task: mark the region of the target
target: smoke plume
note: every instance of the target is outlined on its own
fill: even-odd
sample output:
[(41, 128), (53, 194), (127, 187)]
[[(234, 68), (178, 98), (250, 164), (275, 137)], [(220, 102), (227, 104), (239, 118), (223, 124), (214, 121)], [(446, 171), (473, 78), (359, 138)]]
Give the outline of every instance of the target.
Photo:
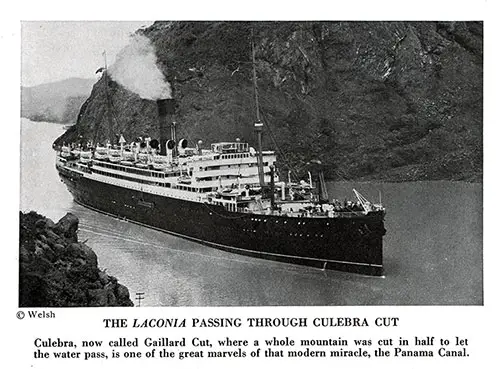
[(122, 49), (117, 56), (116, 61), (113, 65), (109, 67), (109, 73), (111, 78), (130, 91), (138, 94), (141, 98), (153, 100), (171, 98), (171, 89), (163, 74), (157, 66), (157, 59), (154, 47), (147, 37), (139, 35), (133, 35), (129, 44)]

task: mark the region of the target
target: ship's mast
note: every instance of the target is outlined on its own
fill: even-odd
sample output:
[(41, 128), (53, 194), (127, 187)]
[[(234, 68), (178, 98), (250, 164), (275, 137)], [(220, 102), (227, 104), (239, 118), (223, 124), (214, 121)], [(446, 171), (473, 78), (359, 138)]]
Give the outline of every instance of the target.
[(263, 160), (262, 151), (262, 138), (263, 124), (260, 119), (259, 102), (258, 97), (257, 78), (256, 73), (255, 52), (253, 32), (252, 28), (252, 38), (251, 42), (252, 50), (253, 81), (254, 87), (254, 91), (256, 114), (256, 120), (254, 124), (254, 128), (257, 133), (258, 147), (258, 157), (257, 155), (258, 162), (259, 185), (263, 190), (265, 185), (264, 178)]
[(106, 51), (103, 52), (105, 66), (104, 71), (105, 92), (106, 98), (107, 115), (108, 125), (108, 136), (110, 144), (111, 146), (113, 143), (113, 137), (112, 120), (112, 116), (111, 103), (108, 88), (108, 69), (107, 64)]

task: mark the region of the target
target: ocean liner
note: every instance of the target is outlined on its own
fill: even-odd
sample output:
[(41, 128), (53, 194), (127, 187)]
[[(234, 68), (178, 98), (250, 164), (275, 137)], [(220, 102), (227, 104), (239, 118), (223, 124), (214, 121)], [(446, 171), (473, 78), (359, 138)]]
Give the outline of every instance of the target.
[[(328, 200), (323, 177), (319, 172), (320, 181), (316, 189), (309, 172), (309, 180), (292, 182), (290, 178), (279, 178), (276, 169), (276, 153), (262, 150), (263, 124), (260, 120), (254, 62), (254, 85), (256, 108), (255, 128), (258, 144), (257, 150), (237, 139), (232, 142), (218, 142), (205, 149), (201, 140), (190, 148), (186, 139), (178, 139), (176, 129), (176, 103), (174, 99), (157, 100), (160, 140), (148, 138), (127, 144), (123, 136), (117, 141), (111, 135), (107, 145), (91, 147), (69, 145), (60, 147), (56, 157), (56, 169), (77, 203), (89, 208), (229, 252), (284, 262), (370, 275), (383, 275), (383, 244), (385, 208), (380, 204), (371, 203), (355, 190), (353, 201)], [(108, 78), (106, 68), (103, 77)]]

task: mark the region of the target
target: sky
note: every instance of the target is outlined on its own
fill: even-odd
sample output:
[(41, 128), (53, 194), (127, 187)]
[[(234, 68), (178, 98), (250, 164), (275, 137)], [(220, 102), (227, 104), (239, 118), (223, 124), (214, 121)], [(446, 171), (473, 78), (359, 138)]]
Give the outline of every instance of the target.
[(44, 83), (53, 82), (73, 77), (88, 78), (97, 78), (95, 71), (104, 64), (103, 51), (106, 51), (107, 60), (109, 65), (113, 63), (117, 54), (128, 42), (129, 36), (136, 30), (144, 26), (148, 26), (154, 22), (148, 21), (22, 21), (21, 26), (21, 86), (32, 86)]

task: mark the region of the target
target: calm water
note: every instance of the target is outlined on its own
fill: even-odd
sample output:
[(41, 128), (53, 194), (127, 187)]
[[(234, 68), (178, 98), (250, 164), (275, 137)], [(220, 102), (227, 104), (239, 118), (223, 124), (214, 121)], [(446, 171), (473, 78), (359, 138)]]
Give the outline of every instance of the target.
[(23, 120), (21, 124), (21, 183), (20, 206), (22, 211), (35, 210), (56, 221), (67, 212), (72, 212), (80, 218), (79, 239), (92, 247), (99, 257), (99, 265), (129, 288), (132, 299), (137, 292), (145, 292), (144, 306), (160, 306), (341, 305), (388, 305), (483, 304), (482, 253), (482, 185), (441, 181), (437, 182), (390, 183), (329, 183), (329, 193), (341, 198), (351, 195), (353, 186), (368, 198), (377, 199), (381, 190), (383, 203), (388, 209), (386, 220), (387, 234), (384, 239), (385, 278), (368, 277), (291, 265), (236, 255), (210, 248), (91, 211), (73, 202), (69, 193), (59, 179), (54, 166), (55, 154), (51, 148), (52, 141), (64, 131), (61, 125)]

